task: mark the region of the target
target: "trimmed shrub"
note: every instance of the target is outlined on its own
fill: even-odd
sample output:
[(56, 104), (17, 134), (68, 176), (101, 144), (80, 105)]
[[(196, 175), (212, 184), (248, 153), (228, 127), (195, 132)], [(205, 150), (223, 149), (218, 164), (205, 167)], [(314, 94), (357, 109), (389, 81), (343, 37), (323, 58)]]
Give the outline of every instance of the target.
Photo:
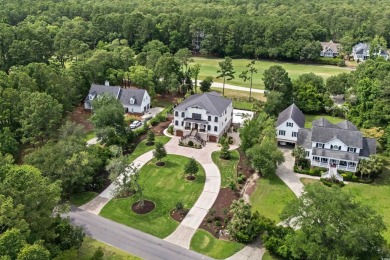
[(187, 144), (189, 145), (187, 146), (193, 147), (194, 145), (193, 141), (189, 141)]
[(184, 207), (183, 203), (180, 201), (178, 202), (177, 202), (175, 206), (176, 210), (182, 210)]
[(174, 128), (173, 125), (170, 125), (167, 130), (168, 133), (172, 135), (174, 134), (173, 131)]

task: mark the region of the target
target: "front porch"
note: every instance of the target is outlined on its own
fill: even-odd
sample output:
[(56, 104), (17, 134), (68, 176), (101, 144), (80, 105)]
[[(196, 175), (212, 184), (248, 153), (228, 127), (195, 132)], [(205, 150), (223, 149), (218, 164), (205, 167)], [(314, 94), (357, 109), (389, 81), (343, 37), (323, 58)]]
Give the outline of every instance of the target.
[(200, 122), (189, 121), (185, 119), (184, 122), (184, 129), (188, 131), (195, 130), (196, 130), (200, 133), (206, 133), (207, 135), (207, 128), (208, 122), (206, 121), (198, 121)]
[(314, 156), (313, 157), (311, 161), (311, 165), (314, 166), (329, 168), (335, 168), (338, 170), (348, 171), (352, 172), (356, 172), (357, 166), (357, 162), (336, 159), (324, 157)]

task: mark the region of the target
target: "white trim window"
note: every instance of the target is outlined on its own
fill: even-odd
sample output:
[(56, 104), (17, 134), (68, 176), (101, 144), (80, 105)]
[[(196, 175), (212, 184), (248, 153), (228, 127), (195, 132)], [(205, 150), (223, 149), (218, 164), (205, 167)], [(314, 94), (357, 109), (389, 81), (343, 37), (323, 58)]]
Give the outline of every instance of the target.
[(323, 143), (316, 143), (316, 148), (324, 148), (325, 146), (325, 144)]
[(348, 152), (351, 152), (356, 153), (356, 148), (350, 147), (348, 147)]
[(291, 122), (287, 122), (286, 126), (289, 127), (293, 127), (293, 123)]
[(281, 136), (285, 136), (286, 132), (285, 130), (279, 130), (279, 135)]
[(292, 137), (297, 137), (298, 132), (292, 132)]

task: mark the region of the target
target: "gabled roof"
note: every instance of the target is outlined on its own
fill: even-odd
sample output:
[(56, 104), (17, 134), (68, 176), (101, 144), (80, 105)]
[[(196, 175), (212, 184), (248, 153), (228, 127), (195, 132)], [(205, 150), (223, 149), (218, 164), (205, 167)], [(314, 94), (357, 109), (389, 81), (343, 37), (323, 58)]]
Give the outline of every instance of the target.
[(232, 100), (222, 97), (218, 92), (209, 92), (211, 93), (198, 94), (194, 94), (187, 98), (177, 106), (176, 105), (175, 110), (183, 111), (190, 107), (199, 107), (209, 112), (206, 113), (213, 115), (221, 116), (224, 111), (232, 104)]
[(117, 100), (120, 93), (120, 87), (116, 86), (109, 86), (94, 84), (92, 84), (88, 94), (85, 100), (86, 103), (90, 103), (92, 101), (88, 99), (90, 94), (95, 97), (100, 95), (104, 93), (104, 94), (108, 94), (114, 96)]
[[(124, 105), (131, 105), (140, 106), (145, 95), (146, 91), (147, 90), (141, 89), (121, 89), (121, 92), (119, 98), (120, 102)], [(130, 98), (133, 97), (135, 101), (134, 104), (130, 104)]]
[(346, 120), (336, 125), (332, 124), (327, 119), (322, 118), (317, 120), (313, 121), (312, 134), (311, 140), (314, 142), (327, 143), (333, 140), (338, 140), (342, 142), (347, 146), (359, 148), (363, 148), (363, 137), (360, 131), (350, 122)]
[(328, 50), (330, 50), (335, 53), (338, 53), (339, 51), (340, 44), (338, 43), (334, 43), (332, 40), (328, 42), (321, 42), (321, 45), (323, 49), (323, 53), (324, 52)]
[(305, 117), (301, 110), (293, 103), (292, 105), (291, 105), (280, 113), (277, 120), (276, 125), (277, 126), (281, 125), (283, 123), (290, 118), (301, 128), (303, 128), (305, 124)]
[(368, 55), (369, 49), (369, 45), (365, 43), (360, 43), (356, 44), (353, 48), (353, 52), (357, 54), (363, 54)]

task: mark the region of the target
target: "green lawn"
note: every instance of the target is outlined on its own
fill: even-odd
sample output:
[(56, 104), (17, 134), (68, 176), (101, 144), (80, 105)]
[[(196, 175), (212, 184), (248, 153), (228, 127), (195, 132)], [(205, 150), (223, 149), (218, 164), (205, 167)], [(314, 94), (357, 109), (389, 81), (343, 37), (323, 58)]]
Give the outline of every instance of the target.
[(200, 229), (198, 229), (192, 239), (190, 245), (190, 249), (211, 257), (217, 259), (224, 259), (232, 255), (241, 250), (244, 246), (243, 244), (232, 241), (228, 241), (216, 239), (215, 237), (208, 232)]
[(245, 110), (249, 110), (251, 111), (253, 107), (253, 103), (246, 101), (233, 101), (233, 108), (238, 109)]
[(345, 120), (342, 118), (329, 116), (327, 115), (312, 115), (306, 114), (305, 117), (305, 128), (311, 128), (312, 126), (312, 121), (313, 121), (322, 117), (323, 117), (329, 121), (330, 122), (334, 124), (336, 124)]
[[(350, 72), (352, 69), (338, 67), (334, 66), (324, 65), (318, 65), (304, 64), (281, 62), (268, 61), (262, 60), (257, 60), (255, 67), (259, 72), (253, 75), (253, 88), (264, 89), (264, 85), (262, 79), (264, 71), (270, 67), (270, 66), (277, 65), (284, 67), (289, 74), (290, 78), (295, 79), (300, 75), (306, 73), (312, 72), (325, 78), (334, 75), (344, 72)], [(215, 82), (223, 82), (222, 78), (217, 79), (216, 76), (218, 75), (217, 71), (219, 67), (218, 63), (224, 59), (194, 57), (194, 63), (190, 64), (198, 63), (201, 64), (201, 68), (199, 76), (199, 79), (203, 79), (207, 76), (212, 76)], [(244, 82), (239, 76), (242, 71), (247, 69), (246, 65), (251, 61), (247, 59), (234, 59), (233, 64), (235, 72), (235, 79), (226, 82), (228, 84), (247, 87), (251, 86), (250, 85), (250, 81)]]
[(85, 237), (82, 245), (78, 251), (77, 254), (77, 259), (80, 260), (90, 260), (98, 248), (101, 247), (104, 253), (104, 255), (102, 259), (107, 260), (135, 260), (142, 259), (135, 256), (128, 254), (128, 253), (114, 247), (91, 238), (92, 237)]
[[(146, 143), (148, 141), (144, 140), (140, 142), (135, 149), (128, 157), (130, 162), (134, 161), (136, 158), (145, 153), (154, 149), (156, 147), (153, 145), (151, 146), (147, 146)], [(159, 142), (165, 144), (171, 139), (170, 137), (166, 136), (155, 136), (155, 142)]]
[(272, 255), (267, 251), (266, 251), (263, 256), (262, 259), (263, 260), (278, 260), (281, 259), (277, 257)]
[(185, 208), (191, 208), (202, 192), (205, 180), (205, 173), (203, 168), (199, 165), (200, 170), (195, 181), (191, 182), (185, 179), (184, 170), (185, 164), (189, 159), (183, 156), (169, 155), (163, 159), (167, 164), (163, 167), (156, 166), (154, 159), (147, 163), (140, 171), (140, 184), (143, 189), (145, 199), (151, 200), (156, 204), (156, 208), (150, 213), (143, 215), (136, 215), (130, 208), (133, 203), (139, 199), (137, 195), (129, 198), (117, 199), (111, 200), (102, 210), (100, 214), (104, 217), (140, 230), (163, 239), (175, 230), (179, 223), (172, 219), (169, 214), (171, 210), (175, 207), (176, 203), (180, 201), (183, 203)]
[(252, 205), (252, 210), (257, 211), (262, 215), (271, 219), (277, 222), (281, 221), (280, 220), (279, 216), (285, 206), (291, 201), (297, 199), (294, 193), (285, 185), (281, 179), (274, 174), (269, 174), (258, 180), (255, 192), (251, 196), (250, 200)]
[[(375, 180), (372, 184), (348, 183), (342, 188), (344, 191), (351, 192), (356, 198), (359, 201), (370, 206), (383, 216), (386, 225), (388, 229), (383, 235), (388, 242), (390, 242), (390, 205), (389, 201), (390, 195), (390, 163), (388, 162), (382, 174), (379, 179)], [(306, 184), (314, 182), (317, 180), (308, 180), (305, 178), (301, 178), (302, 183)]]
[(237, 150), (233, 150), (232, 152), (231, 150), (231, 159), (229, 160), (224, 160), (219, 158), (220, 154), (220, 151), (216, 151), (212, 153), (212, 158), (213, 162), (217, 165), (220, 171), (221, 175), (221, 188), (228, 187), (228, 186), (231, 180), (236, 180), (237, 176), (237, 164), (238, 166), (240, 156), (238, 151)]
[(85, 141), (87, 141), (91, 139), (96, 137), (96, 133), (94, 131), (90, 131), (86, 133), (85, 137)]
[(98, 193), (90, 191), (86, 192), (85, 192), (74, 194), (72, 195), (70, 201), (73, 205), (79, 206), (83, 205), (88, 202), (90, 201), (98, 195)]

